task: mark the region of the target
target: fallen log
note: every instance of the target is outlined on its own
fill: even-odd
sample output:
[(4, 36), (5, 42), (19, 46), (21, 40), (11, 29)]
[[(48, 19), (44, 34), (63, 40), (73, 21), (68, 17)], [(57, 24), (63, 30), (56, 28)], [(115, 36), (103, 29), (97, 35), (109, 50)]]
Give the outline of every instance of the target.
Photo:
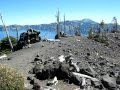
[(80, 78), (86, 78), (90, 79), (95, 82), (101, 82), (96, 78), (94, 78), (90, 76), (78, 73), (74, 72), (71, 73), (75, 76), (78, 76)]
[[(90, 79), (93, 83), (94, 87), (99, 88), (99, 89), (103, 88), (102, 85), (102, 83), (100, 82), (101, 81), (96, 78), (94, 78), (92, 77), (87, 75), (74, 72), (72, 72), (74, 78), (75, 77), (79, 82), (81, 82), (80, 87), (81, 85), (84, 89), (87, 84), (86, 83), (86, 79)], [(80, 78), (82, 78), (82, 81), (83, 82), (79, 81), (80, 80), (81, 80)], [(89, 85), (88, 84), (88, 86), (89, 86)]]

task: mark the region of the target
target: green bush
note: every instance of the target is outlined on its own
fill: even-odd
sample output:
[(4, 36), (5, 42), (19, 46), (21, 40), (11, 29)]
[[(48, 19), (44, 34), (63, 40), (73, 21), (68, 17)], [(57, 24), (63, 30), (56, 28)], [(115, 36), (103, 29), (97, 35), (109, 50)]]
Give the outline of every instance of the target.
[(22, 75), (18, 73), (17, 72), (17, 71), (4, 65), (0, 64), (0, 90), (24, 90), (24, 79)]
[(5, 54), (9, 54), (10, 53), (10, 49), (6, 49), (4, 50), (0, 50), (0, 55)]
[(105, 36), (96, 35), (95, 37), (94, 35), (94, 40), (98, 42), (106, 44), (104, 45), (107, 46), (109, 45), (107, 37)]
[(88, 39), (93, 39), (94, 36), (92, 28), (90, 28), (88, 32)]
[[(6, 49), (10, 49), (10, 46), (9, 41), (7, 37), (6, 37), (1, 40), (1, 44), (0, 45), (2, 50)], [(15, 38), (11, 36), (10, 37), (11, 41), (14, 47), (16, 45), (17, 43), (17, 42), (16, 38)]]
[(112, 33), (120, 33), (120, 31), (118, 30), (111, 30)]

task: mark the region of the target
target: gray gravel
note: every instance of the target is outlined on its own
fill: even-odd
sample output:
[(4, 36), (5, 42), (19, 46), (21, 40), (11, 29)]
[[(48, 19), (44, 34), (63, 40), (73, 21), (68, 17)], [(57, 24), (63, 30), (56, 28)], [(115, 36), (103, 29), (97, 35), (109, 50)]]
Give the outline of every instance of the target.
[[(101, 56), (105, 58), (110, 62), (120, 65), (120, 53), (119, 53), (120, 47), (117, 47), (118, 49), (113, 50), (112, 46), (114, 46), (114, 45), (106, 47), (105, 45), (91, 40), (86, 39), (88, 38), (75, 37), (71, 37), (67, 38), (63, 38), (60, 42), (49, 42), (42, 41), (38, 43), (32, 44), (33, 45), (29, 48), (22, 49), (18, 51), (12, 53), (8, 55), (8, 58), (10, 58), (10, 60), (0, 60), (0, 63), (5, 64), (11, 67), (15, 68), (25, 76), (26, 78), (25, 79), (27, 83), (26, 77), (27, 78), (30, 74), (28, 72), (35, 66), (30, 62), (33, 62), (34, 59), (37, 54), (39, 54), (40, 58), (45, 61), (46, 61), (51, 58), (49, 57), (53, 57), (57, 60), (59, 55), (65, 55), (65, 56), (72, 52), (74, 59), (74, 60), (83, 62), (87, 62), (85, 60), (85, 58), (89, 52), (90, 56), (90, 60), (92, 60), (92, 62), (96, 62), (98, 58), (99, 57)], [(120, 39), (119, 41), (116, 41), (119, 43)], [(111, 38), (113, 38), (112, 36)], [(112, 42), (111, 40), (110, 42)]]

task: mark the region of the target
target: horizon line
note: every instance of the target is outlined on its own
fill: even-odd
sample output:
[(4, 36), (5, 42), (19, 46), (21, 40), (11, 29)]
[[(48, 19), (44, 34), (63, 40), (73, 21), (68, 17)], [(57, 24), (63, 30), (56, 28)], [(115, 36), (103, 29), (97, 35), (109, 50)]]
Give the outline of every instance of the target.
[[(46, 23), (34, 24), (10, 24), (5, 26), (9, 26), (16, 25), (22, 26), (31, 25), (37, 25), (48, 24), (52, 24), (57, 22), (49, 22), (51, 23)], [(83, 18), (85, 19), (77, 20), (65, 20), (68, 21), (79, 21), (86, 20), (90, 20), (96, 23), (100, 23), (100, 22), (87, 18)], [(105, 24), (111, 24), (111, 22), (105, 22)], [(1, 23), (0, 26), (3, 26)], [(59, 22), (63, 22), (65, 21), (61, 21)], [(103, 21), (105, 21), (104, 19)], [(101, 19), (101, 21), (102, 21), (102, 20)], [(118, 24), (119, 26), (119, 23)]]

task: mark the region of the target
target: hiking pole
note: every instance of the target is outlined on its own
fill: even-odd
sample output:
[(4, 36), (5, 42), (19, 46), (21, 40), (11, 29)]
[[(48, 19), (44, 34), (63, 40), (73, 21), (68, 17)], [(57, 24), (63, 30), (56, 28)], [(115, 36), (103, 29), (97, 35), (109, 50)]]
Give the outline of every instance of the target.
[(11, 50), (11, 52), (15, 51), (13, 50), (13, 46), (11, 40), (9, 36), (9, 34), (5, 25), (1, 14), (0, 13), (0, 18), (2, 22), (4, 28), (6, 32), (7, 38), (8, 38)]

